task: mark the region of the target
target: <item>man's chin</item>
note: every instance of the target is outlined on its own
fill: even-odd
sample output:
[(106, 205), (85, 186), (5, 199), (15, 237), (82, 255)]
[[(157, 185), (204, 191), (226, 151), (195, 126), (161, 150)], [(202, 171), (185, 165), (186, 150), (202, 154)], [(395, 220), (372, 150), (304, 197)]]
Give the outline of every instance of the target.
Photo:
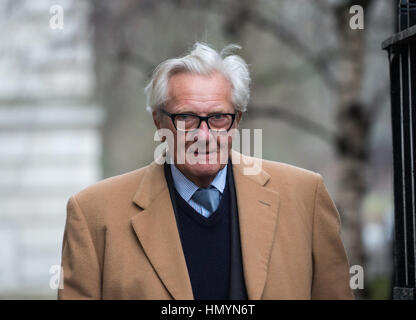
[(226, 164), (228, 159), (228, 157), (223, 164), (220, 158), (220, 153), (213, 153), (209, 154), (194, 154), (192, 158), (186, 157), (185, 164), (177, 164), (176, 166), (187, 176), (192, 180), (197, 179), (197, 180), (215, 176)]

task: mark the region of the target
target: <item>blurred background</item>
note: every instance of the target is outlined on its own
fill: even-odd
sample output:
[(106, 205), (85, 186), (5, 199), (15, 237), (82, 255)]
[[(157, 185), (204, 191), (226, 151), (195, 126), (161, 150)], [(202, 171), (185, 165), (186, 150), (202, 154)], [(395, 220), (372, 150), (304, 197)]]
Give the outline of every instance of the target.
[[(391, 246), (393, 221), (392, 158), (389, 83), (387, 52), (381, 51), (381, 42), (394, 33), (395, 14), (394, 1), (384, 0), (259, 0), (220, 0), (216, 1), (188, 0), (1, 0), (0, 8), (0, 299), (56, 299), (56, 289), (51, 288), (52, 266), (59, 265), (67, 202), (69, 196), (101, 179), (139, 168), (151, 162), (155, 146), (153, 121), (146, 111), (143, 89), (154, 67), (163, 60), (184, 54), (197, 41), (207, 42), (220, 51), (228, 43), (239, 43), (243, 49), (238, 53), (249, 63), (252, 77), (252, 98), (240, 128), (263, 128), (263, 158), (299, 166), (322, 174), (329, 191), (341, 214), (343, 238), (351, 264), (364, 266), (364, 290), (354, 290), (359, 299), (390, 299), (392, 271), (392, 251)], [(360, 4), (364, 10), (364, 29), (350, 29), (350, 6)]]

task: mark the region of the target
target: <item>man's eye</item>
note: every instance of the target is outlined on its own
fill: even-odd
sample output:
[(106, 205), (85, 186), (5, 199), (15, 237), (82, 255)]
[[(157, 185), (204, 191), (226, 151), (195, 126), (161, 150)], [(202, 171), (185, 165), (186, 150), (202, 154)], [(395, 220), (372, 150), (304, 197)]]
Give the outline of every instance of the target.
[(179, 120), (183, 120), (181, 121), (187, 120), (191, 117), (190, 116), (185, 114), (183, 115), (178, 115), (177, 118)]
[(225, 116), (221, 114), (217, 114), (213, 116), (215, 120), (216, 118), (218, 120), (223, 118)]

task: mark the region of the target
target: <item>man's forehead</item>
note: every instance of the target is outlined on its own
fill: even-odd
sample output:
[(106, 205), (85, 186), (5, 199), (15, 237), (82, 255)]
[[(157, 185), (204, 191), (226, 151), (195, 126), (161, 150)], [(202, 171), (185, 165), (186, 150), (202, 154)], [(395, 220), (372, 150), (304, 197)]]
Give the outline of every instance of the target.
[(170, 92), (177, 94), (186, 94), (184, 95), (201, 94), (212, 95), (227, 92), (231, 90), (231, 85), (229, 82), (221, 73), (217, 72), (207, 75), (200, 75), (187, 72), (173, 75), (169, 80), (168, 84)]
[(176, 95), (174, 94), (169, 97), (168, 101), (174, 102), (175, 101), (179, 101), (191, 103), (206, 102), (215, 102), (224, 101), (224, 100), (228, 101), (227, 96), (219, 94), (200, 93), (184, 92), (178, 92)]
[(219, 73), (210, 75), (199, 75), (188, 73), (173, 75), (169, 81), (168, 101), (167, 102), (168, 105), (178, 105), (191, 107), (195, 105), (201, 106), (202, 103), (205, 107), (217, 106), (219, 107), (231, 104), (231, 86), (222, 74)]

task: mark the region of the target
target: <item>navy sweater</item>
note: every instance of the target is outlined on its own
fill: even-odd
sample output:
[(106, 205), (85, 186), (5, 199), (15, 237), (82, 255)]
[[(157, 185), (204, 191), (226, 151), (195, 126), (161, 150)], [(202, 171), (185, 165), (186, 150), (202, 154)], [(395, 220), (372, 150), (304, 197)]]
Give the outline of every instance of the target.
[(229, 189), (227, 181), (219, 206), (216, 211), (206, 218), (193, 209), (180, 195), (175, 188), (175, 195), (177, 207), (177, 221), (183, 249), (194, 295), (194, 299), (198, 300), (211, 299), (215, 299), (224, 300), (229, 298), (230, 265), (229, 200)]

